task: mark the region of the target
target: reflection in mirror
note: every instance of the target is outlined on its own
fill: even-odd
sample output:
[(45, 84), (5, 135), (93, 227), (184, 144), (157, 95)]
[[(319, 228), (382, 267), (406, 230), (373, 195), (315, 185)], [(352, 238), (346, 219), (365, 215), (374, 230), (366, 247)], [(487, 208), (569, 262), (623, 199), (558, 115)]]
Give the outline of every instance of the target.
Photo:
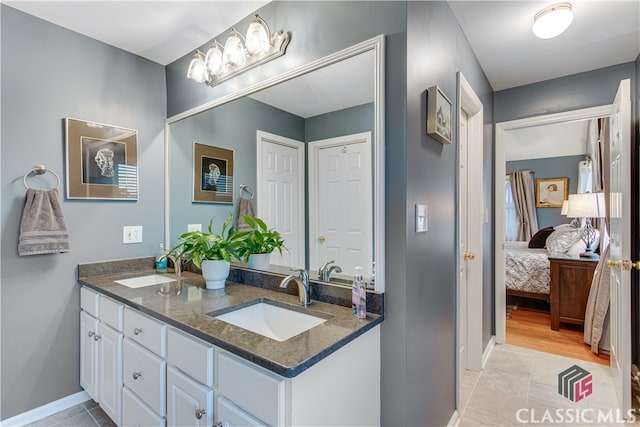
[[(308, 72), (295, 71), (275, 84), (265, 84), (257, 91), (248, 91), (211, 106), (205, 106), (194, 114), (169, 119), (167, 136), (169, 191), (168, 198), (168, 237), (171, 245), (176, 243), (179, 235), (198, 224), (205, 228), (214, 215), (214, 230), (231, 211), (236, 215), (239, 197), (247, 197), (247, 192), (239, 192), (242, 184), (253, 190), (253, 201), (257, 215), (282, 234), (288, 251), (271, 254), (272, 271), (293, 268), (308, 268), (311, 278), (316, 278), (323, 264), (332, 260), (342, 271), (333, 268), (332, 278), (341, 283), (349, 282), (357, 265), (362, 267), (366, 277), (371, 277), (376, 257), (383, 260), (381, 227), (383, 168), (381, 132), (381, 36), (305, 67)], [(233, 150), (233, 204), (191, 202), (194, 185), (194, 143)], [(376, 290), (384, 291), (383, 280), (377, 279)], [(377, 261), (377, 276), (381, 277), (382, 263)]]

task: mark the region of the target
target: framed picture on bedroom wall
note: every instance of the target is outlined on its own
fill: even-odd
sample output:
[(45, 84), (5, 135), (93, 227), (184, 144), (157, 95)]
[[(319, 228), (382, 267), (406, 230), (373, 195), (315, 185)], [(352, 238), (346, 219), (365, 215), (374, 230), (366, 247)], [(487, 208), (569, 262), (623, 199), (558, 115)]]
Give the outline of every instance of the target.
[(560, 178), (544, 178), (536, 179), (536, 207), (541, 208), (562, 208), (563, 201), (568, 199), (568, 177), (562, 177)]

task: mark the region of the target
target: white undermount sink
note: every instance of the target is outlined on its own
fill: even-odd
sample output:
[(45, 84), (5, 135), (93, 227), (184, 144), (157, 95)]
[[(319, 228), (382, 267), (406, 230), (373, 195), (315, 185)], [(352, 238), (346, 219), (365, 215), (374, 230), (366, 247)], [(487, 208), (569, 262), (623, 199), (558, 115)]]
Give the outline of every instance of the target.
[(299, 312), (264, 302), (261, 302), (256, 304), (229, 312), (215, 317), (217, 319), (251, 331), (269, 338), (279, 341), (285, 341), (292, 337), (323, 323), (327, 320), (326, 319), (312, 315)]
[(114, 282), (131, 288), (138, 288), (155, 285), (163, 284), (171, 282), (178, 280), (177, 279), (156, 274), (132, 278), (128, 279), (117, 280)]

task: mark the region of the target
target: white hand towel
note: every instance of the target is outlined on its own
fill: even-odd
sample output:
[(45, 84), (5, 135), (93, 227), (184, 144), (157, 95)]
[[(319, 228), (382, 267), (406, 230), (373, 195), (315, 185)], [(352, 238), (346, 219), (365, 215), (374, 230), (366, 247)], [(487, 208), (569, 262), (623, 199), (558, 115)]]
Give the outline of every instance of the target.
[(61, 207), (59, 202), (57, 189), (41, 190), (27, 189), (20, 230), (18, 250), (19, 256), (53, 253), (69, 252), (69, 239), (66, 225)]

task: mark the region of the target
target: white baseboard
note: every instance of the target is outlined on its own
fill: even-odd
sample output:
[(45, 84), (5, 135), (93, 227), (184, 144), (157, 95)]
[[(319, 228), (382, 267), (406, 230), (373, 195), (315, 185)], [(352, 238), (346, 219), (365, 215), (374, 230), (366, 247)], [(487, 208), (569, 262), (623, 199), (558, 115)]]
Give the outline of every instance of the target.
[(447, 427), (458, 427), (461, 421), (460, 414), (457, 410), (455, 410), (452, 416), (447, 425)]
[(68, 396), (41, 406), (7, 419), (0, 421), (0, 427), (15, 427), (27, 425), (74, 406), (92, 399), (84, 390), (82, 391)]
[(482, 368), (484, 369), (485, 366), (496, 343), (496, 338), (494, 334), (490, 339), (483, 353), (482, 360)]

